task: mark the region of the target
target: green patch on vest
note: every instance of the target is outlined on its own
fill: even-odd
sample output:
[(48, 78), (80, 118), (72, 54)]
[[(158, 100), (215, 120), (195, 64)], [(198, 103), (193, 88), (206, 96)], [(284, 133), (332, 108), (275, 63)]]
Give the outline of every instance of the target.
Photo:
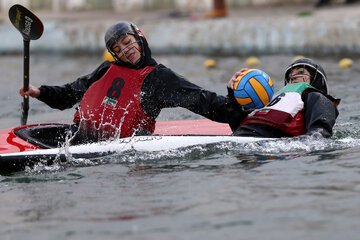
[(105, 96), (102, 103), (108, 105), (112, 107), (115, 107), (116, 106), (118, 101), (110, 98), (106, 96)]
[(300, 94), (306, 89), (309, 88), (315, 88), (310, 85), (310, 84), (303, 82), (299, 82), (301, 83), (294, 83), (288, 84), (283, 88), (276, 93), (276, 95), (278, 95), (282, 93), (291, 92), (296, 92)]

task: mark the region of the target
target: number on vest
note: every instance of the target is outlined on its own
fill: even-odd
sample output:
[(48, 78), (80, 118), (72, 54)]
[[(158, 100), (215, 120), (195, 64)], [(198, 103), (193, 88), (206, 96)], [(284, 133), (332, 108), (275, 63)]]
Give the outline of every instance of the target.
[(115, 78), (112, 83), (111, 87), (108, 89), (107, 96), (108, 97), (112, 99), (118, 99), (121, 93), (121, 91), (125, 84), (124, 80), (121, 78)]
[(285, 96), (285, 93), (282, 93), (280, 94), (271, 101), (267, 106), (269, 106), (269, 107), (274, 105), (280, 101), (283, 96)]

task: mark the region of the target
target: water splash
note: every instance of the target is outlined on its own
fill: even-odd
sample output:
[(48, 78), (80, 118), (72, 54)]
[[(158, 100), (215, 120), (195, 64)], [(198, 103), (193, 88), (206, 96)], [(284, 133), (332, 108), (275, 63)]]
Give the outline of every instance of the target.
[(341, 139), (328, 139), (303, 136), (301, 137), (287, 138), (272, 140), (266, 140), (257, 142), (240, 144), (231, 142), (224, 142), (213, 144), (199, 145), (162, 151), (137, 151), (133, 149), (124, 152), (114, 153), (110, 155), (90, 160), (86, 159), (81, 160), (75, 159), (69, 160), (75, 164), (94, 164), (95, 159), (96, 164), (113, 163), (139, 163), (143, 162), (149, 163), (163, 161), (189, 161), (209, 157), (216, 154), (238, 155), (241, 154), (256, 156), (268, 155), (283, 157), (282, 155), (295, 155), (307, 153), (334, 151), (337, 150), (360, 146), (360, 139), (349, 137)]
[[(48, 166), (46, 163), (40, 163), (26, 170), (28, 172), (38, 173), (45, 172), (54, 172), (61, 171), (70, 167), (83, 167), (104, 164), (147, 164), (167, 162), (178, 163), (176, 162), (187, 163), (202, 159), (207, 159), (215, 156), (219, 157), (226, 156), (234, 157), (241, 161), (266, 161), (276, 159), (282, 159), (294, 158), (298, 156), (326, 153), (360, 146), (360, 140), (357, 136), (357, 130), (350, 132), (347, 127), (343, 126), (335, 132), (334, 137), (328, 139), (314, 136), (302, 136), (290, 138), (271, 139), (248, 143), (221, 142), (213, 144), (203, 144), (173, 149), (159, 151), (143, 150), (139, 150), (136, 146), (137, 142), (155, 141), (156, 137), (152, 136), (146, 136), (139, 138), (120, 139), (104, 141), (98, 144), (108, 147), (109, 152), (90, 158), (78, 158), (73, 156), (69, 150), (70, 145), (68, 143), (61, 146), (58, 156), (52, 165)], [(66, 156), (66, 162), (61, 160), (61, 155)], [(91, 150), (92, 145), (82, 145)], [(151, 143), (156, 145), (156, 142)]]

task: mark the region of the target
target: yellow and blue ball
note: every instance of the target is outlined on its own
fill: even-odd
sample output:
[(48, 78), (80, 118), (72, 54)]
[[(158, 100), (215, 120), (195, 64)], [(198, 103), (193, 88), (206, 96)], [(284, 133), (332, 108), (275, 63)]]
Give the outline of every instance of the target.
[(263, 107), (268, 104), (272, 97), (274, 92), (274, 85), (269, 75), (263, 71), (256, 69), (249, 69), (239, 76), (234, 86), (234, 92), (235, 98), (239, 104), (243, 106), (246, 109), (258, 109)]

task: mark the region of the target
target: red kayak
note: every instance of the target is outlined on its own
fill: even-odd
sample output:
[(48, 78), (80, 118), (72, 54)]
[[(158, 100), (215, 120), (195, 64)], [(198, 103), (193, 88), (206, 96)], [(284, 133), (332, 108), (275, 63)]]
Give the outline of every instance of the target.
[[(32, 151), (38, 149), (58, 148), (65, 140), (64, 133), (70, 129), (71, 124), (36, 124), (34, 125), (27, 125), (19, 127), (2, 130), (0, 132), (0, 154), (9, 153), (28, 151)], [(154, 135), (231, 135), (231, 130), (227, 124), (219, 123), (206, 119), (198, 119), (196, 120), (166, 121), (161, 121), (157, 122)]]
[[(165, 121), (157, 122), (154, 134), (149, 136), (137, 136), (119, 139), (109, 142), (103, 142), (69, 146), (68, 152), (71, 158), (86, 158), (90, 159), (116, 153), (128, 151), (161, 151), (205, 144), (212, 144), (222, 142), (230, 142), (243, 143), (261, 140), (260, 139), (236, 137), (231, 136), (231, 131), (228, 125), (211, 121), (206, 119), (201, 119), (197, 120)], [(69, 157), (64, 151), (64, 146), (66, 133), (70, 128), (72, 124), (37, 124), (35, 125), (28, 125), (0, 131), (0, 173), (8, 173), (18, 171), (23, 171), (27, 166), (31, 167), (38, 162), (45, 164), (50, 165), (59, 160), (63, 162), (67, 161)]]

